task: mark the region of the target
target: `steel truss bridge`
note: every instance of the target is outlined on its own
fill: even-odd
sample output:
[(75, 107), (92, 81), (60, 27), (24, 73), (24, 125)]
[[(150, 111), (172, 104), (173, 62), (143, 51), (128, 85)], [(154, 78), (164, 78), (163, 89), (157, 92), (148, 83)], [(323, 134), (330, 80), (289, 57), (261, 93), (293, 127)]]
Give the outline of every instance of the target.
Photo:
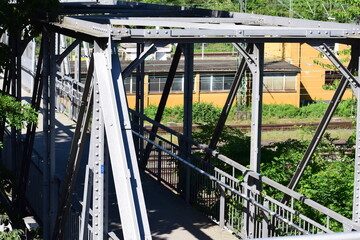
[[(25, 204), (34, 209), (43, 225), (44, 239), (93, 239), (116, 238), (108, 229), (108, 196), (109, 174), (113, 180), (123, 236), (117, 237), (127, 239), (152, 239), (138, 167), (147, 169), (163, 183), (177, 192), (189, 203), (195, 205), (216, 221), (220, 226), (230, 228), (239, 238), (262, 238), (301, 235), (293, 239), (325, 239), (317, 233), (328, 234), (326, 239), (360, 239), (359, 190), (360, 182), (360, 106), (358, 101), (354, 185), (353, 218), (349, 219), (301, 195), (294, 190), (298, 183), (348, 85), (350, 85), (357, 99), (360, 97), (360, 79), (352, 74), (359, 69), (360, 45), (360, 25), (305, 20), (240, 13), (126, 2), (108, 3), (62, 3), (61, 9), (51, 15), (53, 20), (39, 19), (43, 31), (33, 80), (31, 104), (40, 110), (41, 98), (44, 118), (43, 133), (45, 138), (44, 157), (38, 168), (34, 168), (33, 149), (36, 125), (29, 126), (20, 151), (21, 134), (13, 129), (10, 138), (13, 161), (18, 163), (16, 170), (19, 181), (15, 202), (21, 207)], [(336, 66), (343, 76), (303, 158), (288, 186), (284, 186), (260, 174), (264, 45), (268, 42), (288, 42), (307, 43), (322, 53)], [(224, 42), (233, 44), (242, 57), (230, 91), (210, 143), (203, 144), (192, 140), (192, 108), (194, 43)], [(214, 150), (218, 141), (246, 68), (250, 69), (252, 76), (252, 100), (250, 168), (245, 167)], [(177, 46), (172, 61), (155, 119), (149, 119), (144, 114), (144, 75), (145, 59), (160, 47), (171, 43)], [(60, 184), (55, 181), (55, 110), (62, 111), (66, 97), (71, 99), (67, 107), (77, 122), (69, 154), (65, 176), (57, 193)], [(184, 59), (184, 116), (182, 133), (176, 132), (160, 124), (178, 65), (182, 55)], [(29, 41), (17, 34), (1, 38), (12, 47), (11, 67), (5, 70), (3, 90), (21, 100), (22, 70), (22, 56)], [(121, 66), (117, 47), (118, 43), (136, 43), (138, 56), (125, 69)], [(123, 80), (136, 71), (136, 107), (133, 111), (128, 109)], [(344, 66), (329, 46), (335, 42), (351, 45), (351, 60), (348, 67)], [(86, 170), (81, 204), (73, 196), (81, 162), (86, 160)], [(71, 71), (69, 55), (73, 52), (79, 56), (83, 53), (88, 56), (86, 80), (81, 80), (81, 61), (75, 62), (75, 70)], [(295, 208), (300, 204), (311, 208), (318, 213), (319, 219), (310, 219)], [(261, 193), (262, 184), (284, 195), (282, 202)], [(29, 195), (40, 186), (42, 191), (41, 204)], [(89, 152), (84, 154), (87, 128), (91, 132)], [(215, 167), (211, 163), (210, 158), (219, 160), (224, 168)], [(145, 120), (153, 125), (151, 131), (144, 127)], [(169, 136), (165, 138), (157, 134), (159, 128)], [(79, 215), (73, 214), (77, 203), (80, 207)], [(333, 234), (334, 225), (344, 233)], [(32, 179), (38, 175), (37, 185)], [(81, 160), (83, 155), (89, 155), (85, 160)], [(241, 182), (238, 178), (239, 174), (244, 178)], [(67, 38), (75, 40), (70, 43)]]

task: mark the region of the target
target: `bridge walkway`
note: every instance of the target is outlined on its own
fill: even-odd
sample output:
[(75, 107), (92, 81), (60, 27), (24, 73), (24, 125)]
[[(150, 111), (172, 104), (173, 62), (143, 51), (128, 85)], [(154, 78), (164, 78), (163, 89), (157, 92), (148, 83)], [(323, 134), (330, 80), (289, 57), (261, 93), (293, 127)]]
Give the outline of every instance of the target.
[[(222, 229), (215, 223), (191, 206), (186, 204), (184, 200), (170, 190), (160, 184), (147, 173), (142, 173), (141, 176), (146, 204), (152, 236), (154, 240), (160, 240), (164, 239), (175, 240), (209, 240), (213, 239), (220, 240), (238, 239), (228, 231)], [(55, 131), (56, 171), (57, 178), (62, 179), (65, 173), (68, 155), (71, 144), (72, 137), (76, 124), (64, 114), (60, 113), (56, 113)], [(116, 206), (116, 202), (112, 201), (115, 198), (109, 197), (113, 204), (110, 204), (115, 210), (109, 209), (109, 228), (115, 232), (119, 238), (121, 236), (118, 211)], [(44, 142), (42, 131), (43, 122), (42, 121), (42, 115), (40, 114), (34, 147), (36, 153), (41, 155)], [(82, 199), (82, 183), (84, 179), (85, 159), (83, 159), (79, 175), (80, 184), (77, 183), (78, 199)], [(29, 93), (23, 91), (23, 98), (25, 101), (29, 99)], [(83, 157), (86, 157), (88, 146), (84, 151)], [(110, 195), (115, 196), (115, 191), (113, 194), (110, 187)]]

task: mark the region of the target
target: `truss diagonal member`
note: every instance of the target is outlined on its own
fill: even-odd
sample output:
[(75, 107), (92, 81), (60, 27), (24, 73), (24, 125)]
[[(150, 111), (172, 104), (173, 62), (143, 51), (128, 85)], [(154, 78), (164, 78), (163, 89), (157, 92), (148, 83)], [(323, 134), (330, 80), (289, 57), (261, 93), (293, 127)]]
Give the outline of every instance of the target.
[(257, 62), (249, 52), (252, 51), (253, 47), (253, 44), (248, 44), (249, 48), (245, 50), (239, 43), (233, 43), (233, 44), (235, 47), (243, 57), (247, 63), (251, 71), (253, 71), (257, 66), (256, 62)]
[(73, 51), (81, 42), (81, 40), (77, 39), (59, 55), (57, 61), (56, 59), (56, 64), (59, 65), (60, 65), (65, 58), (65, 57), (69, 55), (71, 51)]
[(342, 63), (336, 56), (327, 44), (323, 43), (319, 45), (312, 45), (313, 47), (324, 54), (333, 64), (350, 83), (352, 88), (355, 88), (360, 87), (360, 83), (351, 73)]
[[(324, 115), (316, 130), (316, 131), (309, 145), (292, 178), (288, 186), (291, 190), (295, 189), (309, 161), (313, 155), (332, 117), (346, 90), (349, 80), (347, 76), (343, 76), (334, 94)], [(355, 69), (358, 61), (356, 56), (352, 55), (348, 68), (351, 69)], [(288, 202), (290, 196), (285, 195), (282, 200), (282, 204)]]
[(130, 122), (126, 97), (121, 71), (119, 58), (117, 54), (107, 55), (107, 49), (102, 51), (98, 48), (94, 54), (95, 68), (95, 77), (102, 80), (97, 82), (99, 85), (100, 103), (103, 107), (102, 110), (110, 158), (114, 180), (116, 194), (121, 221), (123, 231), (124, 239), (135, 239), (150, 240), (151, 236), (140, 177)]
[[(245, 58), (243, 56), (240, 63), (237, 71), (234, 77), (234, 79), (232, 85), (225, 103), (221, 113), (213, 134), (209, 144), (209, 148), (215, 150), (226, 121), (232, 105), (237, 93), (241, 83), (241, 79), (245, 73), (246, 67), (247, 66)], [(205, 161), (209, 160), (211, 155), (207, 153), (204, 159)], [(247, 52), (250, 51), (251, 47), (252, 46), (248, 45), (245, 51)]]
[(90, 113), (93, 92), (91, 88), (94, 66), (94, 60), (92, 56), (91, 59), (88, 71), (86, 80), (81, 104), (77, 123), (72, 142), (64, 181), (63, 182), (63, 187), (61, 197), (59, 201), (58, 212), (57, 218), (55, 224), (52, 240), (61, 240), (63, 234), (65, 230), (65, 225), (70, 206), (71, 205), (72, 193), (75, 186), (75, 182), (80, 164), (81, 157), (86, 134), (91, 114)]
[[(160, 123), (165, 109), (166, 103), (168, 99), (176, 72), (180, 59), (182, 51), (180, 46), (177, 46), (172, 62), (170, 68), (168, 75), (163, 91), (157, 111), (154, 120), (159, 123)], [(141, 161), (141, 166), (146, 167), (148, 159), (149, 158), (152, 146), (151, 142), (148, 142), (146, 146), (145, 151), (143, 157)], [(150, 135), (150, 140), (153, 141), (155, 140), (155, 136), (157, 132), (158, 128), (158, 126), (153, 124)]]
[[(18, 207), (22, 206), (22, 202), (25, 196), (28, 179), (30, 164), (31, 156), (33, 148), (34, 141), (36, 128), (37, 124), (31, 123), (27, 126), (26, 139), (25, 138), (24, 152), (21, 166), (20, 181), (18, 187)], [(34, 79), (33, 92), (31, 100), (31, 105), (37, 112), (40, 108), (41, 96), (43, 83), (40, 79), (41, 75), (43, 60), (43, 43), (44, 39), (42, 39), (37, 66), (35, 75)]]
[(146, 49), (133, 61), (123, 70), (122, 75), (123, 79), (124, 79), (130, 75), (133, 70), (143, 62), (146, 58), (147, 57), (151, 54), (155, 52), (156, 52), (157, 48), (155, 44), (152, 44)]

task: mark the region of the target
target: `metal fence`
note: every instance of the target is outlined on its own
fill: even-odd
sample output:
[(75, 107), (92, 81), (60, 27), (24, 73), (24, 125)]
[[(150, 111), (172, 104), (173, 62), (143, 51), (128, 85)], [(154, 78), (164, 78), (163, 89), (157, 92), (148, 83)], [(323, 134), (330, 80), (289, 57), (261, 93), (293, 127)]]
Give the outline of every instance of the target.
[[(274, 181), (258, 174), (230, 159), (190, 139), (187, 139), (182, 135), (134, 111), (130, 111), (133, 116), (141, 117), (145, 121), (155, 124), (163, 132), (161, 136), (153, 133), (146, 128), (142, 128), (134, 123), (134, 129), (140, 129), (139, 133), (144, 132), (143, 136), (133, 130), (135, 138), (142, 139), (144, 147), (149, 143), (153, 145), (146, 169), (160, 181), (179, 193), (185, 200), (208, 215), (222, 226), (226, 226), (242, 238), (254, 238), (340, 232), (355, 230), (360, 230), (360, 226), (354, 222), (337, 213)], [(269, 192), (278, 193), (274, 195), (289, 195), (291, 199), (286, 206), (274, 197), (265, 194), (257, 189), (258, 184)], [(202, 160), (205, 153), (211, 154), (218, 167)], [(190, 153), (185, 151), (183, 145), (187, 143), (192, 145)], [(301, 212), (305, 210), (315, 219), (312, 219)]]

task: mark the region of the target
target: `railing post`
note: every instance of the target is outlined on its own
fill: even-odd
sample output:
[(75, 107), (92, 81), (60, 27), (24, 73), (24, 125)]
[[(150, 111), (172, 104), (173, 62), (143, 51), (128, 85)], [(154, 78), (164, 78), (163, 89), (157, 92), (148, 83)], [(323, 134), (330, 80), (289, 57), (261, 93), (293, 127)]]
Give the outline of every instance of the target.
[[(190, 179), (191, 181), (190, 174), (190, 168), (187, 164), (185, 167), (186, 167), (186, 181), (185, 192), (185, 196), (186, 204), (190, 204)], [(188, 162), (190, 162), (189, 156), (187, 159)]]
[(162, 154), (161, 156), (162, 150), (160, 147), (162, 147), (162, 141), (159, 141), (159, 146), (161, 146), (157, 148), (158, 154), (157, 169), (158, 181), (161, 182), (161, 162)]
[[(223, 229), (225, 225), (225, 187), (221, 185), (219, 186), (220, 192), (220, 203), (219, 220), (219, 225), (221, 229)], [(224, 182), (225, 182), (225, 177), (223, 176), (221, 176), (221, 181)]]
[[(269, 237), (268, 231), (269, 229), (269, 218), (267, 217), (266, 212), (262, 212), (263, 217), (262, 218), (262, 236), (260, 237), (264, 238)], [(263, 203), (265, 208), (269, 209), (269, 202), (265, 200), (264, 201)]]

